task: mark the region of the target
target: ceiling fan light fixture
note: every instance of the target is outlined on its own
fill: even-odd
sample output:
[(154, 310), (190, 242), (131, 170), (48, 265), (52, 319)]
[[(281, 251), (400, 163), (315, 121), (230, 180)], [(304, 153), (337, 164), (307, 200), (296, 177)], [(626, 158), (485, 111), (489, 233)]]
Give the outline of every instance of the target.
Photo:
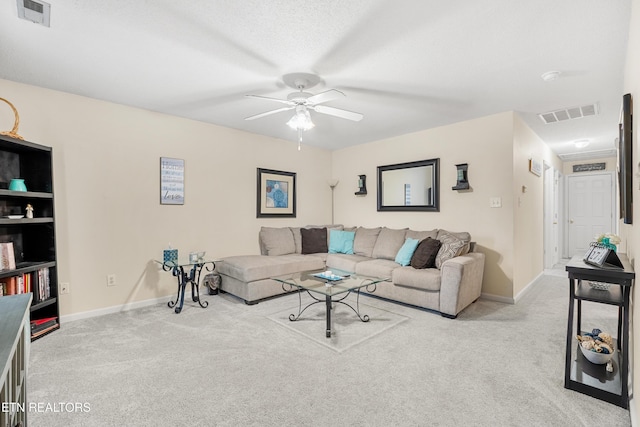
[(288, 126), (295, 130), (300, 130), (304, 131), (312, 129), (316, 125), (312, 122), (309, 111), (305, 107), (300, 106), (296, 108), (296, 112), (294, 115), (287, 123)]

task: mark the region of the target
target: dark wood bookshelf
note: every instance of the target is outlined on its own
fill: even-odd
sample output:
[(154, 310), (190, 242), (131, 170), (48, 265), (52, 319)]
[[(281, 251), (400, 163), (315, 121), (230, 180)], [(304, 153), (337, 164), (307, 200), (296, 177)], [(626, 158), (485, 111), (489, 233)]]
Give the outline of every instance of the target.
[[(43, 319), (52, 317), (58, 320), (57, 324), (31, 336), (32, 340), (39, 338), (59, 328), (59, 308), (55, 230), (52, 152), (52, 148), (0, 134), (0, 243), (13, 242), (16, 269), (0, 270), (0, 281), (29, 274), (31, 279), (38, 278), (38, 272), (47, 268), (49, 289), (48, 298), (34, 290), (38, 281), (32, 280), (33, 297), (30, 308), (30, 320)], [(27, 191), (17, 191), (9, 190), (10, 181), (16, 178), (24, 179)], [(34, 209), (33, 218), (26, 218), (26, 207), (29, 203)], [(23, 214), (23, 218), (14, 218)]]

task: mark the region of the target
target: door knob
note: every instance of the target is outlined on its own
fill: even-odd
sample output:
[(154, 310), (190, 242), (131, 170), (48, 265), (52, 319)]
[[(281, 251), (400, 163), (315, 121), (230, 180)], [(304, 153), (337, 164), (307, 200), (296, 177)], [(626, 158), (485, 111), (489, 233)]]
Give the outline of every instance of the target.
[(569, 219), (571, 220), (569, 221), (571, 224), (575, 222), (574, 221), (573, 219)]

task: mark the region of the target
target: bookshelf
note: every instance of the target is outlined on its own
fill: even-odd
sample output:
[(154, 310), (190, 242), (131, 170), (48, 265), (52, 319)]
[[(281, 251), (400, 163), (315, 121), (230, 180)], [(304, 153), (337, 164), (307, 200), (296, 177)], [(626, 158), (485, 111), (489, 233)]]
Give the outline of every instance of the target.
[[(32, 330), (31, 339), (37, 339), (59, 328), (59, 308), (56, 255), (52, 166), (52, 148), (2, 135), (0, 135), (0, 250), (5, 242), (12, 245), (14, 265), (5, 266), (6, 258), (0, 259), (0, 282), (4, 295), (13, 294), (32, 293), (30, 316)], [(23, 178), (28, 191), (14, 191), (9, 189), (10, 181), (16, 178)], [(33, 218), (26, 218), (26, 205), (33, 206)], [(1, 254), (7, 253), (2, 249)]]

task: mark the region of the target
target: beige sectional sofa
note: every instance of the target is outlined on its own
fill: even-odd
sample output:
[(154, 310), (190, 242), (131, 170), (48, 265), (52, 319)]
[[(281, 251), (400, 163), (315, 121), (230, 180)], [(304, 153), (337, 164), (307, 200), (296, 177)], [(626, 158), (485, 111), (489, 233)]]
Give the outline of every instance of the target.
[[(351, 227), (333, 226), (285, 227), (277, 228), (263, 227), (259, 233), (260, 255), (230, 256), (217, 265), (222, 280), (220, 290), (241, 298), (249, 305), (285, 292), (280, 283), (269, 278), (307, 270), (322, 269), (342, 270), (363, 275), (391, 278), (391, 282), (380, 284), (372, 295), (405, 304), (439, 312), (446, 317), (455, 318), (460, 311), (479, 298), (481, 292), (485, 258), (483, 253), (474, 252), (469, 233), (454, 233), (444, 230), (418, 231), (403, 229)], [(440, 250), (438, 268), (417, 269), (409, 265), (403, 266), (396, 262), (396, 256), (408, 237), (421, 241), (429, 237), (444, 242), (449, 240), (464, 241), (464, 247), (456, 249), (456, 253), (444, 254), (445, 245)], [(330, 253), (324, 252), (308, 253), (309, 230), (318, 238), (321, 228), (326, 228), (327, 248), (331, 246), (330, 229), (353, 231), (355, 235), (353, 242), (353, 253)]]

